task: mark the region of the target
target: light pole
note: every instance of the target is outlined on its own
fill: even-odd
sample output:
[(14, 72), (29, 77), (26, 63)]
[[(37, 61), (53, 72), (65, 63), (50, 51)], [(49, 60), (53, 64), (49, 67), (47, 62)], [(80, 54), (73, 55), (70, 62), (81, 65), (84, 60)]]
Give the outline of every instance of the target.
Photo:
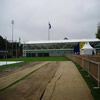
[(5, 41), (6, 53), (6, 66), (7, 64), (7, 52), (8, 54), (7, 49), (7, 37), (5, 37)]
[(12, 27), (12, 58), (13, 56), (13, 37), (14, 25), (14, 20), (11, 21)]

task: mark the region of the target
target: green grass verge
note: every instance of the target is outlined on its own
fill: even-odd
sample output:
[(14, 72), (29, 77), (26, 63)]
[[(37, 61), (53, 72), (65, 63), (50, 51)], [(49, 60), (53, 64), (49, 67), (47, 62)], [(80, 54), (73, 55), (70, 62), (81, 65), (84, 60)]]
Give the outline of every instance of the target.
[[(70, 60), (68, 58), (64, 57), (23, 57), (21, 58), (11, 58), (7, 59), (7, 60), (8, 61), (17, 61), (15, 60), (20, 61), (25, 61), (22, 63), (12, 64), (0, 66), (0, 69), (8, 68), (11, 67), (20, 66), (26, 63), (32, 62), (35, 61), (63, 61)], [(6, 61), (6, 60), (6, 59), (0, 59), (0, 61)]]
[(33, 73), (38, 70), (42, 67), (44, 67), (48, 65), (50, 63), (46, 63), (48, 64), (44, 65), (37, 69), (29, 73), (20, 79), (16, 81), (4, 88), (0, 90), (0, 92), (1, 92), (14, 85), (19, 82), (23, 80), (29, 76)]
[[(20, 58), (12, 58), (6, 59), (9, 61), (17, 61), (15, 60), (20, 61), (30, 62), (33, 61), (65, 61), (69, 59), (65, 57), (22, 57)], [(7, 60), (5, 59), (0, 59), (0, 61), (5, 61)]]
[(73, 61), (76, 66), (84, 79), (85, 80), (87, 84), (90, 89), (91, 93), (94, 98), (94, 100), (100, 100), (100, 88), (98, 89), (94, 89), (94, 87), (97, 87), (97, 81), (92, 78), (90, 75), (90, 77), (86, 77), (88, 76), (88, 72), (84, 71), (86, 70), (83, 71), (81, 66), (75, 62)]

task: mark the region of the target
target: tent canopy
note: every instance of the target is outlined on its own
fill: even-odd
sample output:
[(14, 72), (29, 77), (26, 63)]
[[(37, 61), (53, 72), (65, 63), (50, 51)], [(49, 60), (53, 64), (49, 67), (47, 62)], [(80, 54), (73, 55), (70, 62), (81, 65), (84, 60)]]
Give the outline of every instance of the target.
[(83, 47), (81, 48), (82, 50), (87, 49), (93, 49), (91, 50), (95, 49), (88, 43), (90, 42), (86, 43), (85, 43)]
[(96, 53), (95, 49), (88, 43), (90, 42), (86, 43), (85, 43), (83, 47), (80, 51), (80, 54), (83, 55), (91, 55)]

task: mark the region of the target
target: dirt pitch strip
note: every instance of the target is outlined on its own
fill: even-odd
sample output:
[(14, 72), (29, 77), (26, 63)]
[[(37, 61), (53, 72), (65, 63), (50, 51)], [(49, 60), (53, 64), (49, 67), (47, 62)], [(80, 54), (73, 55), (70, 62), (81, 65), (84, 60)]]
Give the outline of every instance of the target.
[[(26, 66), (21, 69), (14, 71), (10, 74), (11, 73), (3, 75), (3, 77), (0, 77), (0, 87), (2, 88), (12, 83), (8, 81), (16, 81), (17, 77), (21, 78), (22, 77), (27, 74), (36, 69), (38, 69), (29, 76), (23, 80), (22, 80), (19, 82), (8, 88), (0, 93), (0, 100), (93, 100), (93, 97), (92, 97), (89, 89), (87, 85), (80, 74), (75, 65), (70, 61), (57, 61), (59, 62), (53, 61), (55, 62), (40, 62), (30, 66), (28, 64), (26, 68)], [(25, 75), (24, 73), (25, 70)], [(14, 74), (17, 73), (19, 74)], [(28, 66), (28, 70), (27, 68)], [(3, 84), (5, 85), (2, 85)]]

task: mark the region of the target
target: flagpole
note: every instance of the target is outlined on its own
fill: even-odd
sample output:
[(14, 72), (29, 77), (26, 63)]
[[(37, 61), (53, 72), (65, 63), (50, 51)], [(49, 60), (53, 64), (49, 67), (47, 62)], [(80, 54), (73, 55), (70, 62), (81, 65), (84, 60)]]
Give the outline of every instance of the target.
[(48, 31), (48, 40), (50, 40), (50, 33), (51, 25), (49, 21), (48, 23), (49, 26)]
[(50, 40), (50, 29), (48, 27), (48, 40)]

